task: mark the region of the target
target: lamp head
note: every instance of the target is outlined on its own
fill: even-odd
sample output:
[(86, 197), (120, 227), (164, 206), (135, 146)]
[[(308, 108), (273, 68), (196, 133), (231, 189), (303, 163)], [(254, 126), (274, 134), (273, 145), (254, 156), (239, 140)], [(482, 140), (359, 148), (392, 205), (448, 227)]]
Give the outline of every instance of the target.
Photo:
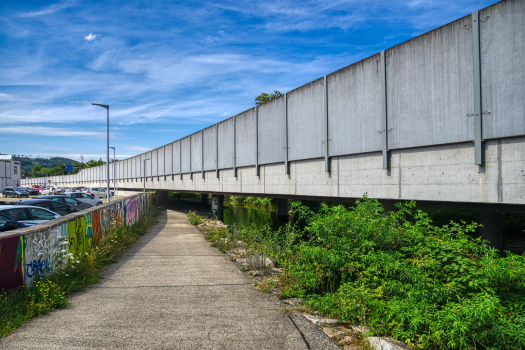
[(145, 160), (143, 161), (150, 160), (150, 158), (146, 158), (142, 160)]
[(115, 147), (108, 147), (111, 149), (115, 150)]
[(96, 103), (92, 103), (92, 105), (95, 105), (100, 106), (104, 108), (109, 109), (109, 105)]

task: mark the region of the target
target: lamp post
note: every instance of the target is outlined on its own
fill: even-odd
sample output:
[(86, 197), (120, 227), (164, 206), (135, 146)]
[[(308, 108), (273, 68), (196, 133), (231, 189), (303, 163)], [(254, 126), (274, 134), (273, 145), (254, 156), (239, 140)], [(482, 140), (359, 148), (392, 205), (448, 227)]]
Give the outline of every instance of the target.
[(113, 149), (114, 153), (113, 164), (113, 171), (114, 191), (114, 201), (116, 198), (116, 174), (115, 157), (115, 147), (108, 147), (112, 149)]
[(142, 161), (144, 161), (144, 167), (143, 165), (144, 172), (143, 170), (144, 174), (144, 187), (143, 191), (145, 194), (145, 186), (146, 178), (145, 165), (147, 160), (150, 160), (150, 158), (146, 158)]
[(107, 186), (106, 193), (107, 191), (106, 198), (108, 203), (110, 200), (109, 172), (109, 105), (94, 103), (91, 104), (93, 105), (97, 105), (99, 106), (107, 109), (107, 164), (106, 168), (107, 178)]

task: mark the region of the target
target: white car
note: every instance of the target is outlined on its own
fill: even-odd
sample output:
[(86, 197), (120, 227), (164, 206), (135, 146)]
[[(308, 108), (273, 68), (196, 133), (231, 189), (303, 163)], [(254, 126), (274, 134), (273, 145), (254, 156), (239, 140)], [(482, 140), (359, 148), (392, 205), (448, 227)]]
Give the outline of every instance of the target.
[(53, 187), (45, 187), (47, 188), (42, 188), (42, 190), (40, 191), (42, 195), (52, 195), (57, 194), (57, 189)]
[[(106, 198), (106, 189), (104, 188), (83, 188), (82, 191), (84, 193), (91, 194), (96, 197), (101, 198)], [(113, 196), (113, 191), (111, 191), (109, 196)]]
[(61, 217), (61, 215), (44, 208), (34, 206), (24, 205), (4, 205), (0, 207), (0, 213), (12, 218), (21, 223), (29, 225), (35, 225), (41, 223)]
[(103, 204), (103, 200), (96, 198), (90, 194), (86, 193), (78, 192), (66, 192), (62, 194), (62, 195), (73, 198), (79, 201), (87, 203), (94, 205), (99, 205)]

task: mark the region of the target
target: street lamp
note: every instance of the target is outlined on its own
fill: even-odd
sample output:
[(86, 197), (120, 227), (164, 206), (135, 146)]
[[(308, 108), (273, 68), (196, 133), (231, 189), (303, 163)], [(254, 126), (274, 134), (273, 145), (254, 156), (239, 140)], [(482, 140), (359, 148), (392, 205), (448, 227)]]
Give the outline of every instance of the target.
[(114, 174), (113, 178), (114, 184), (114, 201), (116, 198), (116, 175), (115, 158), (115, 147), (110, 147), (108, 148), (113, 149), (114, 153), (113, 165), (114, 171), (113, 169)]
[(150, 158), (146, 158), (142, 161), (144, 161), (144, 167), (143, 165), (144, 172), (143, 170), (144, 174), (144, 187), (143, 191), (145, 194), (145, 184), (146, 180), (145, 182), (146, 177), (145, 166), (147, 160), (150, 160)]
[(92, 105), (96, 105), (107, 109), (107, 164), (106, 168), (107, 178), (107, 193), (106, 198), (108, 203), (110, 200), (109, 173), (109, 105), (94, 103), (92, 103)]

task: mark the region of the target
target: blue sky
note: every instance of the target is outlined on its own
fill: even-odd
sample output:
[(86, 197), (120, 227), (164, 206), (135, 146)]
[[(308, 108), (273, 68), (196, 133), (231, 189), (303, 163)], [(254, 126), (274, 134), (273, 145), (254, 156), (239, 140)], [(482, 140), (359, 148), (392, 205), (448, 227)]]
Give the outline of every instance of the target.
[(18, 1), (0, 2), (0, 153), (29, 155), (98, 158), (105, 156), (106, 110), (90, 104), (96, 102), (110, 104), (111, 145), (116, 147), (118, 158), (125, 158), (173, 141), (252, 107), (256, 95), (275, 90), (286, 92), (345, 66), (496, 2), (484, 0), (323, 1), (195, 1)]

